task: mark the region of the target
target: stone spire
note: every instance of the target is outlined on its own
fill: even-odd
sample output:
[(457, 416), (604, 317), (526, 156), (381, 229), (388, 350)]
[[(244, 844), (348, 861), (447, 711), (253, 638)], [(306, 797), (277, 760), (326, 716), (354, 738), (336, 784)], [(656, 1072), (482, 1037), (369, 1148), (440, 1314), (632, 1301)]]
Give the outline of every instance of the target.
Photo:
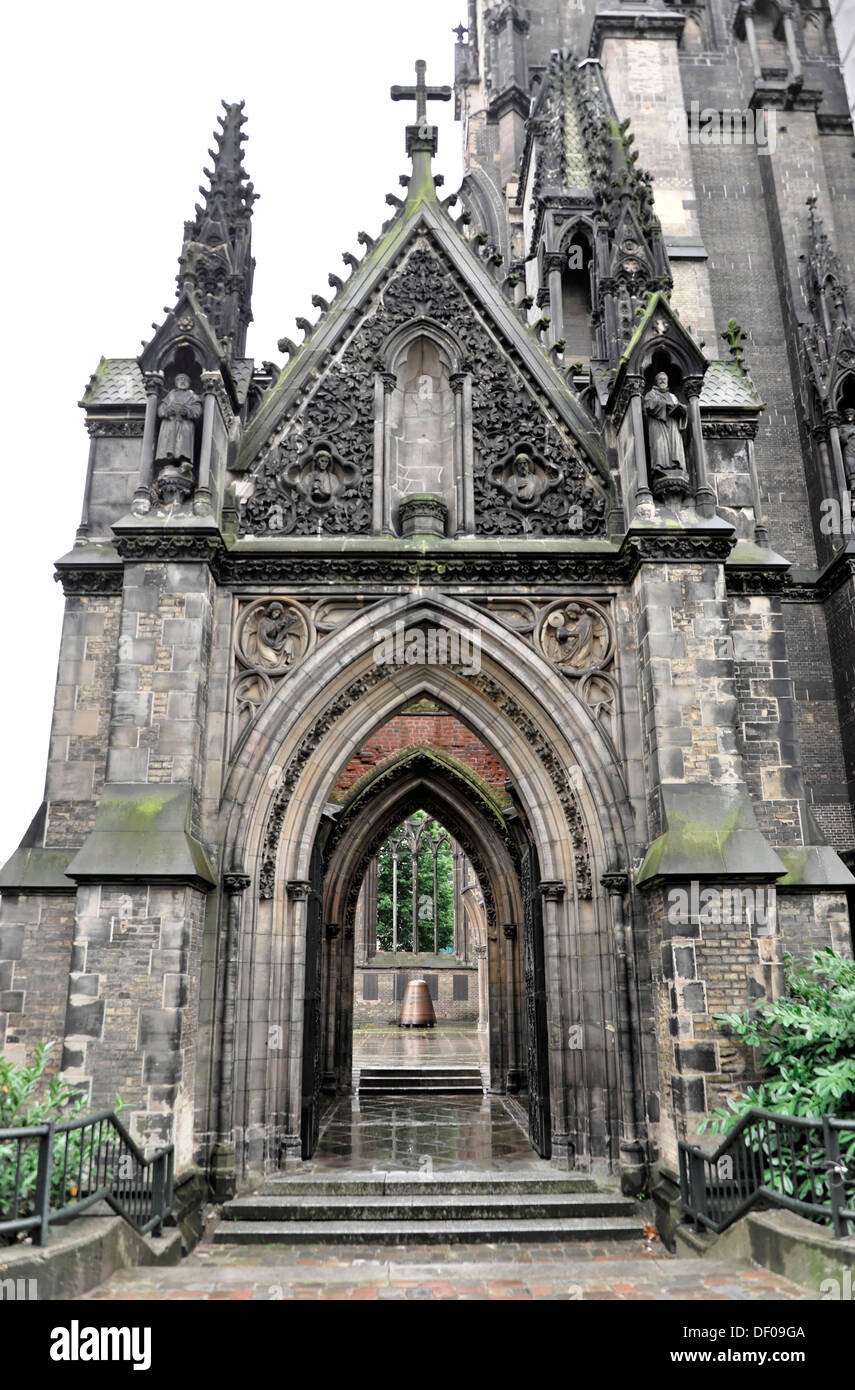
[(251, 251), (251, 210), (257, 197), (244, 169), (242, 146), (247, 138), (241, 131), (246, 119), (243, 114), (244, 102), (230, 104), (223, 101), (224, 115), (218, 117), (220, 130), (215, 133), (216, 150), (209, 150), (213, 168), (203, 170), (209, 187), (200, 186), (205, 206), (196, 205), (194, 220), (185, 223), (178, 281), (179, 290), (192, 289), (226, 355), (232, 357), (243, 357), (247, 327), (251, 320), (251, 295), (254, 267)]

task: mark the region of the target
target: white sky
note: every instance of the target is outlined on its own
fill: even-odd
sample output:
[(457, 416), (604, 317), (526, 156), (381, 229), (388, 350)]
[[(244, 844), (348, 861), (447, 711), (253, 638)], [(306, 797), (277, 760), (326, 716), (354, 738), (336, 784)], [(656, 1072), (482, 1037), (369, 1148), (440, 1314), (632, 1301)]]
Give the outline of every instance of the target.
[[(453, 26), (466, 19), (466, 0), (325, 0), (324, 4), (208, 1), (204, 5), (116, 0), (79, 6), (48, 0), (40, 5), (6, 7), (2, 80), (7, 123), (4, 366), (6, 401), (3, 482), (5, 541), (0, 548), (0, 647), (5, 677), (0, 685), (0, 864), (12, 853), (42, 799), (63, 603), (52, 562), (72, 547), (80, 512), (89, 444), (77, 402), (101, 356), (135, 356), (173, 296), (184, 219), (191, 217), (222, 99), (246, 101), (246, 167), (260, 197), (254, 211), (253, 248), (257, 263), (248, 355), (282, 361), (275, 342), (284, 335), (300, 340), (294, 316), (317, 317), (310, 295), (328, 296), (327, 273), (346, 275), (340, 252), (358, 252), (357, 231), (376, 235), (390, 210), (383, 201), (407, 167), (403, 130), (413, 105), (390, 103), (389, 85), (413, 82), (415, 58), (424, 57), (431, 84), (453, 82)], [(441, 130), (436, 170), (445, 174), (448, 193), (460, 183), (460, 133), (451, 104), (431, 103), (431, 117)]]

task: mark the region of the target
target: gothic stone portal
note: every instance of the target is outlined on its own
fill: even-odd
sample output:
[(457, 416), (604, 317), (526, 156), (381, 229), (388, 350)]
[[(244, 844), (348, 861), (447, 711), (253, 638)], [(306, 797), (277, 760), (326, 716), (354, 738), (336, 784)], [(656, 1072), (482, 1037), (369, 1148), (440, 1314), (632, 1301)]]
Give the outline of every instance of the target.
[[(706, 1113), (757, 1080), (754, 1061), (716, 1021), (782, 989), (784, 954), (851, 953), (848, 913), (855, 777), (850, 561), (825, 514), (851, 514), (855, 346), (846, 215), (855, 193), (843, 94), (831, 52), (800, 83), (776, 60), (754, 97), (787, 110), (791, 135), (764, 159), (737, 149), (745, 197), (728, 199), (694, 189), (695, 161), (661, 130), (680, 127), (706, 70), (680, 42), (686, 13), (667, 6), (642, 33), (619, 10), (544, 0), (541, 22), (527, 27), (517, 5), (474, 7), (455, 53), (456, 92), (418, 80), (392, 94), (416, 106), (405, 136), (413, 171), (377, 239), (360, 232), (295, 342), (281, 338), (279, 363), (249, 358), (254, 190), (245, 169), (242, 104), (224, 107), (208, 187), (183, 235), (176, 301), (137, 358), (103, 358), (83, 398), (90, 448), (83, 516), (73, 548), (57, 563), (66, 601), (45, 798), (0, 878), (0, 1046), (17, 1062), (48, 1038), (63, 1039), (63, 1075), (101, 1109), (121, 1091), (130, 1130), (146, 1146), (174, 1139), (177, 1165), (209, 1164), (219, 1184), (312, 1151), (326, 1086), (347, 1084), (359, 891), (381, 838), (421, 807), (455, 837), (477, 882), (494, 1087), (527, 1091), (533, 1143), (556, 1163), (619, 1168), (631, 1184), (695, 1136)], [(460, 115), (486, 105), (486, 122), (463, 120), (465, 176), (455, 201), (437, 194), (431, 103), (453, 97)], [(724, 36), (704, 30), (724, 100), (742, 107), (756, 21), (746, 12)], [(775, 274), (752, 278), (752, 323), (741, 329), (726, 298), (749, 272), (746, 247), (769, 248), (776, 227)], [(701, 880), (723, 909), (702, 918), (689, 906)], [(748, 888), (764, 895), (762, 921), (743, 897)], [(655, 74), (656, 108), (635, 99)], [(749, 364), (749, 332), (765, 349)]]

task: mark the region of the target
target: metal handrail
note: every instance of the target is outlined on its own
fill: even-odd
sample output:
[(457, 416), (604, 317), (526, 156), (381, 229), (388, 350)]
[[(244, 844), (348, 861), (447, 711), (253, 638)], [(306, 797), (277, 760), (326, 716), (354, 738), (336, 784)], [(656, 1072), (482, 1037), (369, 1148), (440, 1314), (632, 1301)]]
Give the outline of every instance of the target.
[[(850, 1222), (855, 1226), (855, 1166), (849, 1168), (841, 1155), (840, 1133), (855, 1133), (855, 1120), (821, 1117), (791, 1116), (756, 1108), (747, 1112), (712, 1153), (680, 1140), (678, 1150), (682, 1205), (697, 1229), (721, 1233), (761, 1200), (813, 1219), (831, 1223), (836, 1239), (848, 1236)], [(796, 1196), (797, 1164), (811, 1198)]]
[[(10, 1216), (0, 1206), (0, 1236), (31, 1231), (34, 1245), (45, 1245), (50, 1224), (81, 1213), (102, 1200), (141, 1234), (162, 1234), (164, 1222), (171, 1210), (174, 1192), (174, 1145), (164, 1146), (147, 1158), (112, 1110), (102, 1110), (92, 1115), (30, 1127), (0, 1129), (0, 1144), (16, 1144)], [(25, 1143), (38, 1140), (38, 1156), (34, 1183), (22, 1176)]]

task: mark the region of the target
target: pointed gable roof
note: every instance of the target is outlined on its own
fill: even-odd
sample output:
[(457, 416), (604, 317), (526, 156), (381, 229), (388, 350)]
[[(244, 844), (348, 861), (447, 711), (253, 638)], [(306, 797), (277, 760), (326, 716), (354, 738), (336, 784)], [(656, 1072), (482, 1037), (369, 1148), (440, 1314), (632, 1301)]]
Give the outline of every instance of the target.
[(248, 471), (272, 440), (279, 425), (304, 393), (311, 390), (319, 375), (357, 327), (396, 270), (418, 237), (424, 236), (467, 297), (474, 315), (497, 341), (574, 440), (605, 488), (610, 478), (597, 424), (567, 384), (531, 330), (523, 323), (515, 305), (508, 300), (487, 265), (474, 252), (436, 198), (433, 182), (420, 181), (415, 188), (411, 182), (409, 195), (378, 241), (370, 244), (366, 255), (293, 355), (245, 433), (235, 471)]

